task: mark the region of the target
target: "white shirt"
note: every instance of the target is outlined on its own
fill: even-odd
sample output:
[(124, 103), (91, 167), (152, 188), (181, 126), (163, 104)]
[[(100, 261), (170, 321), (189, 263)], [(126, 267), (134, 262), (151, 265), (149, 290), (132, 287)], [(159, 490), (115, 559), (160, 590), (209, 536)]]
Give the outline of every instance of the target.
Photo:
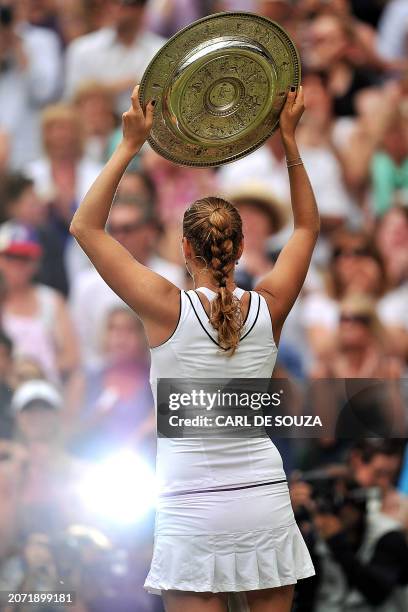
[[(124, 79), (134, 79), (135, 84), (140, 81), (148, 64), (156, 53), (162, 46), (166, 40), (150, 32), (144, 31), (137, 34), (132, 44), (126, 46), (117, 39), (116, 31), (111, 28), (103, 28), (97, 31), (78, 38), (69, 45), (66, 55), (66, 76), (65, 93), (68, 98), (72, 97), (80, 84), (87, 80), (95, 80), (109, 84)], [(131, 89), (118, 95), (117, 102), (117, 111), (121, 113), (127, 110), (130, 104), (130, 97)]]
[(12, 168), (19, 169), (27, 162), (36, 158), (41, 153), (41, 144), (39, 124), (39, 114), (41, 107), (56, 98), (60, 90), (62, 69), (59, 44), (57, 36), (48, 29), (32, 26), (28, 24), (20, 24), (15, 31), (21, 38), (28, 61), (28, 66), (24, 72), (14, 64), (8, 69), (0, 72), (0, 129), (9, 134), (12, 145), (10, 164)]
[[(302, 298), (301, 305), (301, 319), (305, 329), (316, 326), (326, 328), (331, 331), (336, 330), (339, 320), (339, 302), (322, 292), (314, 292)], [(396, 290), (386, 294), (378, 300), (376, 307), (378, 316), (383, 324), (387, 326), (395, 326), (408, 328), (408, 286), (404, 286)]]
[(379, 314), (383, 323), (391, 327), (400, 327), (405, 328), (408, 332), (408, 282), (400, 287), (386, 294), (380, 301), (378, 308)]
[(316, 199), (320, 214), (324, 216), (331, 216), (343, 218), (348, 218), (354, 211), (355, 207), (344, 186), (341, 168), (339, 163), (334, 154), (327, 147), (309, 147), (301, 146), (300, 151), (308, 174), (315, 193)]
[(406, 58), (408, 51), (408, 4), (407, 0), (394, 0), (388, 2), (381, 17), (378, 28), (378, 49), (381, 55), (389, 59), (402, 59)]
[[(162, 378), (173, 379), (232, 379), (247, 378), (270, 379), (277, 358), (277, 349), (273, 336), (271, 319), (266, 300), (259, 294), (252, 291), (248, 313), (237, 351), (230, 357), (217, 346), (217, 333), (211, 325), (197, 293), (193, 290), (181, 293), (180, 317), (176, 330), (166, 342), (151, 350), (151, 362), (150, 381), (157, 410), (157, 381)], [(234, 438), (187, 438), (159, 437), (157, 447), (157, 477), (159, 490), (162, 494), (265, 482), (286, 478), (279, 452), (268, 436), (248, 437)], [(215, 294), (210, 289), (199, 288), (211, 300)], [(240, 300), (244, 292), (238, 288), (233, 292)]]
[(339, 305), (337, 301), (322, 292), (313, 292), (301, 299), (301, 320), (305, 329), (316, 326), (327, 328), (329, 330), (334, 331), (337, 327), (339, 319)]
[[(33, 161), (27, 164), (24, 169), (25, 173), (34, 181), (35, 188), (39, 196), (47, 200), (51, 200), (55, 193), (55, 187), (54, 187), (50, 160), (44, 157)], [(75, 197), (78, 206), (95, 180), (103, 168), (103, 165), (83, 156), (78, 162), (76, 166), (76, 174)]]
[[(105, 282), (94, 268), (81, 271), (77, 276), (72, 278), (72, 286), (70, 298), (70, 307), (74, 323), (78, 331), (83, 361), (89, 367), (98, 366), (100, 360), (101, 344), (106, 318), (111, 310), (118, 307), (125, 307), (124, 303)], [(178, 287), (184, 287), (184, 273), (182, 268), (154, 255), (148, 264), (151, 269), (167, 279)]]
[[(346, 219), (354, 209), (352, 203), (343, 184), (340, 165), (334, 155), (325, 147), (307, 147), (303, 146), (300, 151), (314, 191), (319, 210), (322, 215), (338, 216)], [(264, 145), (248, 156), (221, 168), (218, 174), (222, 190), (226, 193), (237, 190), (239, 186), (251, 181), (258, 181), (270, 189), (272, 193), (285, 202), (290, 203), (290, 188), (288, 174), (285, 160), (280, 161), (276, 159), (268, 146)]]
[(265, 187), (269, 187), (272, 193), (284, 202), (289, 202), (290, 196), (290, 190), (287, 170), (285, 160), (280, 161), (275, 157), (270, 149), (267, 145), (264, 145), (244, 158), (223, 166), (218, 169), (218, 177), (221, 190), (227, 194), (230, 192), (238, 190), (240, 186), (251, 181), (261, 182)]

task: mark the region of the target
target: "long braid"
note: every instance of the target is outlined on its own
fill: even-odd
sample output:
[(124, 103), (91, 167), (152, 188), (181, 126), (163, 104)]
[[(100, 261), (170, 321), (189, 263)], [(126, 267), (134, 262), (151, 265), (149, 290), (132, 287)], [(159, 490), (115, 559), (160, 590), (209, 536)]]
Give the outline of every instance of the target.
[(219, 198), (210, 197), (195, 202), (185, 213), (183, 226), (184, 234), (192, 244), (195, 254), (204, 259), (212, 273), (214, 283), (218, 288), (216, 297), (211, 303), (210, 322), (218, 334), (218, 342), (223, 349), (228, 350), (230, 355), (234, 353), (238, 345), (243, 322), (241, 303), (227, 286), (228, 277), (234, 265), (242, 239), (242, 224), (238, 211), (228, 202)]

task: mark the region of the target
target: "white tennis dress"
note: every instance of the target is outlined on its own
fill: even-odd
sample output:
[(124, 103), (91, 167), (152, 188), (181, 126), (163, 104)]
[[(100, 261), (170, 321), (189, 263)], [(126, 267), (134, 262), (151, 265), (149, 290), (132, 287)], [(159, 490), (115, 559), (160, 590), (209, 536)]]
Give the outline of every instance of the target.
[[(315, 573), (309, 553), (294, 518), (281, 457), (276, 447), (268, 437), (253, 438), (158, 439), (156, 468), (160, 494), (156, 516), (153, 557), (150, 570), (144, 585), (149, 592), (157, 594), (169, 589), (200, 592), (238, 592), (292, 584)], [(250, 292), (250, 305), (239, 345), (234, 355), (230, 358), (217, 345), (217, 332), (213, 330), (197, 291), (181, 292), (180, 318), (174, 333), (167, 341), (151, 350), (151, 369), (150, 380), (157, 408), (157, 379), (162, 378), (271, 378), (278, 350), (273, 338), (270, 314), (265, 298), (255, 292)], [(216, 293), (201, 287), (198, 291), (213, 299)], [(240, 299), (245, 292), (237, 287), (233, 293)]]

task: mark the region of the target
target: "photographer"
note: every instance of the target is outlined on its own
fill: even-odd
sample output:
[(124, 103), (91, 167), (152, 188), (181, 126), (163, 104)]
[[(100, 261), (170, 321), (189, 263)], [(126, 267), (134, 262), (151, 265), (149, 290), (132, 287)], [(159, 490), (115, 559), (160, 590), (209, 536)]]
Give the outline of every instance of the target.
[(351, 452), (348, 470), (322, 470), (303, 474), (304, 481), (292, 484), (292, 503), (303, 531), (310, 531), (308, 540), (312, 545), (318, 571), (314, 586), (313, 604), (308, 603), (308, 608), (303, 608), (303, 597), (298, 597), (297, 611), (311, 609), (317, 612), (404, 612), (408, 605), (408, 545), (400, 522), (382, 511), (383, 496), (392, 482), (392, 470), (392, 460), (397, 467), (395, 449), (392, 457), (391, 447), (384, 443), (366, 441), (357, 445)]
[(61, 70), (60, 50), (57, 36), (52, 32), (44, 28), (39, 28), (18, 20), (17, 10), (20, 3), (7, 0), (0, 0), (0, 129), (8, 134), (12, 145), (10, 163), (13, 168), (20, 168), (27, 162), (38, 156), (40, 149), (38, 114), (40, 108), (55, 98), (59, 90)]

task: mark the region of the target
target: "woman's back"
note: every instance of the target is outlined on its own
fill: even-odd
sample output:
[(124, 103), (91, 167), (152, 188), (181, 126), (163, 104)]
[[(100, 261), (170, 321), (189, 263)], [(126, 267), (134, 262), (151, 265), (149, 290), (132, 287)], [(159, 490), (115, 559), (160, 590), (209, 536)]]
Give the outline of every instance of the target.
[[(199, 378), (212, 379), (250, 378), (267, 379), (271, 377), (276, 360), (277, 348), (273, 338), (271, 319), (267, 303), (261, 294), (251, 291), (248, 311), (237, 349), (231, 357), (218, 345), (216, 332), (210, 323), (206, 311), (198, 293), (193, 290), (181, 293), (181, 305), (179, 322), (172, 336), (160, 346), (151, 349), (151, 369), (150, 380), (157, 408), (157, 381), (161, 378), (183, 379), (183, 389), (186, 380)], [(242, 437), (158, 438), (157, 469), (160, 491), (163, 495), (182, 491), (229, 487), (285, 479), (281, 458), (277, 449), (267, 436), (249, 437), (243, 430)], [(200, 288), (199, 292), (211, 300), (215, 294), (208, 289)], [(237, 288), (234, 293), (240, 300), (245, 291)]]
[[(217, 333), (210, 323), (202, 301), (198, 295), (205, 292), (210, 299), (215, 295), (212, 291), (201, 288), (196, 291), (181, 292), (181, 308), (179, 321), (175, 331), (169, 340), (151, 350), (151, 372), (150, 379), (152, 384), (159, 378), (270, 378), (276, 361), (277, 348), (273, 338), (271, 320), (266, 300), (257, 292), (250, 292), (250, 301), (238, 348), (232, 357), (225, 351), (221, 349), (217, 341)], [(245, 291), (238, 288), (233, 292), (240, 300)]]

